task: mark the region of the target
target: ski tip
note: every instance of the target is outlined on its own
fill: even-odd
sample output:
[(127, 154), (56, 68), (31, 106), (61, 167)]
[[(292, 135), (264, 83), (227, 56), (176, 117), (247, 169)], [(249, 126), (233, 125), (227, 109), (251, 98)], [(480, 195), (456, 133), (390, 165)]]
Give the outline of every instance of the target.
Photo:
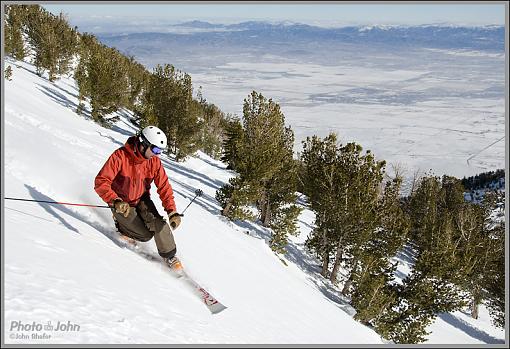
[(219, 303), (218, 303), (213, 306), (210, 306), (209, 309), (212, 315), (213, 314), (217, 314), (221, 312), (226, 309), (227, 309), (227, 307)]

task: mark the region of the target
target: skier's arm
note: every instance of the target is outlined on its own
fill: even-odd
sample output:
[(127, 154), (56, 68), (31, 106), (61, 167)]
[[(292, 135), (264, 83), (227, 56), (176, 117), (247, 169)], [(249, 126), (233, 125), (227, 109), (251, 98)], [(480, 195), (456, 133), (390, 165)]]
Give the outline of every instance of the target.
[(111, 155), (97, 175), (95, 179), (95, 184), (94, 188), (97, 193), (107, 204), (112, 205), (114, 200), (119, 197), (112, 189), (111, 186), (112, 182), (120, 170), (121, 168), (121, 161), (119, 152), (116, 151)]
[(174, 199), (173, 190), (170, 184), (166, 173), (162, 165), (161, 161), (156, 161), (156, 167), (155, 172), (154, 181), (157, 187), (157, 192), (162, 202), (164, 208), (167, 213), (172, 213), (170, 212), (176, 211), (176, 207)]

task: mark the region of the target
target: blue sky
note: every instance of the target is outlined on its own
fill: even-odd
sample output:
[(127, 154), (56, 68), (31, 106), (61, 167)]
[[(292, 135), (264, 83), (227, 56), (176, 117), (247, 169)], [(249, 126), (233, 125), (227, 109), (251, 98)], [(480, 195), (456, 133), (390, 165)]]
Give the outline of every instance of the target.
[(68, 15), (71, 25), (98, 23), (105, 24), (110, 20), (117, 21), (121, 19), (127, 21), (139, 19), (148, 20), (152, 19), (176, 22), (195, 19), (213, 22), (239, 22), (245, 20), (263, 20), (276, 21), (285, 20), (305, 23), (330, 25), (334, 24), (343, 25), (358, 24), (362, 25), (379, 24), (435, 24), (486, 25), (490, 24), (505, 25), (505, 4), (501, 2), (494, 4), (477, 4), (471, 3), (449, 4), (413, 3), (401, 4), (372, 4), (368, 3), (348, 4), (334, 3), (308, 4), (291, 3), (263, 4), (222, 3), (210, 4), (175, 4), (170, 3), (144, 4), (123, 3), (117, 4), (43, 4), (44, 9), (56, 14), (63, 12)]

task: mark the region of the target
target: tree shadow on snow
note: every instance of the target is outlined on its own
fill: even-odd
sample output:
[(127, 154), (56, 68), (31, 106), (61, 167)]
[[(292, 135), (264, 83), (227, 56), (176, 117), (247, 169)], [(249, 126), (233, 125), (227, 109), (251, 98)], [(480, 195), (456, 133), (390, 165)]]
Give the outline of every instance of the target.
[[(78, 100), (79, 96), (57, 85), (53, 85), (52, 88), (45, 86), (41, 84), (37, 84), (39, 90), (56, 102), (61, 105), (71, 110), (72, 112), (77, 114), (78, 104), (72, 101), (68, 96), (72, 96)], [(135, 134), (138, 130), (136, 125), (128, 123), (124, 120), (120, 120), (116, 122), (121, 122), (125, 125), (132, 129), (131, 131), (125, 130), (114, 124), (109, 127), (112, 130), (121, 134), (125, 135), (129, 137)], [(124, 110), (121, 109), (116, 112), (119, 116), (123, 117), (128, 120), (132, 120), (131, 116)], [(81, 113), (86, 119), (92, 119), (91, 112), (84, 108)]]
[[(74, 113), (76, 113), (78, 106), (75, 102), (71, 101), (65, 94), (56, 90), (58, 89), (65, 93), (73, 95), (67, 91), (55, 85), (55, 88), (50, 88), (41, 84), (37, 84), (40, 91), (46, 95), (59, 104), (69, 109)], [(82, 113), (86, 119), (91, 119), (91, 114), (87, 110), (83, 110)]]
[(112, 143), (119, 145), (119, 147), (125, 146), (123, 145), (125, 144), (121, 142), (116, 140), (116, 139), (108, 135), (105, 135), (103, 134), (99, 131), (96, 132), (101, 136), (101, 137), (109, 139)]
[(225, 183), (219, 180), (213, 180), (208, 176), (188, 168), (174, 161), (172, 161), (165, 157), (161, 157), (161, 160), (165, 168), (169, 170), (169, 178), (171, 178), (171, 173), (172, 171), (180, 174), (188, 178), (193, 179), (200, 182), (205, 185), (213, 188), (216, 190), (221, 188)]
[(399, 270), (396, 270), (394, 273), (395, 278), (397, 278), (401, 280), (404, 280), (407, 276), (408, 275)]
[(286, 258), (301, 269), (308, 276), (308, 280), (312, 282), (323, 295), (329, 300), (337, 305), (342, 310), (350, 316), (354, 316), (355, 312), (354, 308), (349, 304), (349, 300), (341, 294), (338, 288), (332, 285), (332, 283), (327, 279), (320, 275), (321, 270), (321, 266), (317, 264), (317, 260), (312, 256), (304, 251), (304, 243), (298, 244), (288, 242), (286, 249)]
[(414, 265), (416, 262), (416, 258), (415, 254), (412, 249), (408, 246), (405, 246), (405, 247), (397, 252), (396, 257), (402, 261), (410, 266)]
[(112, 130), (118, 132), (127, 136), (131, 136), (135, 134), (139, 131), (140, 127), (140, 125), (136, 122), (134, 117), (129, 114), (125, 109), (121, 109), (117, 111), (117, 113), (120, 117), (124, 117), (121, 119), (115, 124), (120, 123), (122, 123), (130, 129), (126, 130), (121, 128), (116, 125), (113, 125)]
[(307, 228), (311, 231), (314, 229), (314, 226), (304, 221), (305, 220), (298, 219), (298, 223), (302, 224), (303, 226)]
[[(221, 188), (225, 183), (221, 181), (212, 179), (206, 175), (190, 169), (171, 160), (166, 157), (161, 157), (161, 160), (165, 169), (167, 170), (169, 181), (173, 188), (174, 194), (180, 195), (189, 201), (182, 207), (178, 207), (178, 211), (182, 212), (195, 196), (196, 189), (201, 189), (204, 193), (195, 199), (188, 209), (191, 210), (193, 205), (197, 205), (215, 216), (221, 217), (220, 206), (215, 197), (212, 196), (205, 193), (204, 186), (210, 188), (215, 191)], [(195, 180), (203, 185), (202, 187), (193, 186), (177, 179), (172, 176), (172, 173), (177, 173), (187, 178)], [(176, 185), (173, 184), (178, 184), (183, 190), (176, 189)]]
[[(174, 193), (179, 195), (183, 197), (188, 200), (184, 207), (178, 207), (178, 209), (181, 213), (188, 205), (195, 196), (195, 192), (198, 188), (192, 186), (181, 181), (174, 179), (169, 178), (169, 180), (173, 187)], [(215, 198), (207, 194), (203, 193), (202, 196), (196, 198), (193, 202), (189, 207), (188, 210), (192, 210), (192, 206), (196, 205), (201, 207), (210, 213), (215, 216), (220, 216), (220, 207)], [(183, 191), (176, 189), (173, 183), (179, 184), (185, 190)]]
[[(114, 124), (113, 126), (112, 124), (111, 130), (124, 135), (128, 137), (128, 138), (135, 135), (136, 134), (136, 130), (130, 131), (125, 130), (121, 128)], [(126, 125), (131, 126), (125, 122), (122, 122)], [(120, 120), (116, 122), (121, 122)], [(127, 141), (127, 138), (126, 139)]]
[(248, 235), (254, 238), (264, 240), (267, 245), (270, 246), (271, 236), (271, 232), (256, 222), (237, 220), (231, 221), (226, 218), (222, 216), (225, 220), (229, 222), (229, 223), (238, 227)]
[[(6, 58), (9, 62), (10, 63), (16, 66), (17, 69), (22, 69), (28, 72), (33, 75), (38, 77), (42, 79), (46, 79), (37, 73), (35, 69), (33, 70), (26, 67), (11, 58)], [(26, 63), (25, 61), (24, 63)]]
[(504, 344), (505, 342), (504, 340), (498, 339), (477, 328), (473, 327), (472, 325), (465, 321), (449, 313), (442, 313), (438, 315), (442, 320), (446, 322), (452, 326), (457, 328), (472, 337), (485, 343), (490, 344)]
[(227, 170), (227, 165), (224, 165), (216, 163), (206, 158), (204, 158), (200, 157), (200, 161), (201, 160), (208, 164), (209, 166), (214, 167), (218, 169), (226, 171), (230, 171), (231, 170)]

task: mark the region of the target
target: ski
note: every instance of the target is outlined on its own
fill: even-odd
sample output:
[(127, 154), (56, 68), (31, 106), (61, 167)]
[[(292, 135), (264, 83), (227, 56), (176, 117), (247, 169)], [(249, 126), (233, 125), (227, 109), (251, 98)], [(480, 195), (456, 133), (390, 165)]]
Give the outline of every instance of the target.
[(197, 296), (212, 314), (216, 314), (228, 308), (220, 302), (205, 289), (202, 287), (195, 281), (183, 270), (180, 273), (173, 270), (164, 262), (162, 258), (151, 253), (146, 252), (142, 250), (136, 241), (132, 242), (124, 238), (118, 237), (117, 240), (119, 244), (146, 259), (150, 261), (162, 264), (171, 272), (173, 276), (184, 282), (192, 291), (195, 296)]
[(184, 271), (183, 272), (179, 279), (180, 279), (184, 282), (192, 289), (194, 294), (198, 297), (211, 313), (212, 314), (216, 314), (228, 308), (220, 302), (206, 290), (202, 287), (195, 281)]

